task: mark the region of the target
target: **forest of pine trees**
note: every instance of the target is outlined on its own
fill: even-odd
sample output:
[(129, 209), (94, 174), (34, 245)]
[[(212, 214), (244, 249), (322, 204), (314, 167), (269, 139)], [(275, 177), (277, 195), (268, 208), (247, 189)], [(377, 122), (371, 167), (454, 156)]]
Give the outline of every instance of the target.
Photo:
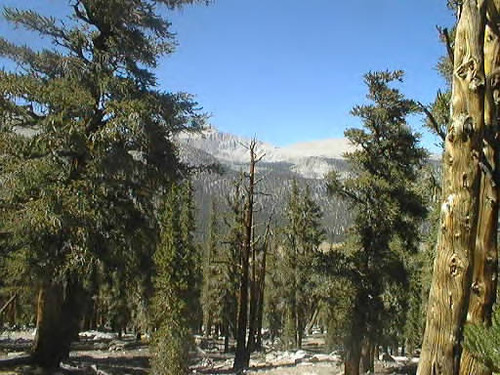
[[(216, 357), (232, 360), (225, 373), (244, 373), (253, 359), (273, 351), (294, 352), (310, 349), (310, 338), (321, 338), (323, 352), (340, 355), (344, 375), (374, 374), (379, 358), (419, 356), (417, 375), (487, 375), (500, 371), (500, 311), (497, 307), (498, 164), (500, 83), (500, 0), (447, 1), (457, 23), (437, 30), (445, 51), (435, 67), (447, 83), (429, 106), (405, 96), (402, 70), (371, 71), (364, 75), (366, 95), (350, 112), (360, 123), (344, 132), (352, 147), (343, 157), (347, 171), (332, 170), (323, 180), (326, 199), (339, 202), (350, 221), (337, 244), (326, 236), (325, 210), (307, 179), (295, 178), (282, 190), (284, 205), (270, 204), (276, 199), (265, 189), (266, 155), (255, 138), (244, 145), (249, 162), (234, 177), (229, 194), (210, 196), (210, 214), (199, 213), (194, 181), (202, 175), (226, 173), (220, 164), (194, 167), (182, 159), (177, 135), (201, 132), (209, 119), (189, 93), (164, 91), (155, 73), (161, 59), (173, 53), (178, 43), (166, 14), (189, 5), (211, 5), (209, 0), (71, 0), (63, 20), (18, 8), (3, 7), (3, 19), (13, 28), (21, 28), (43, 37), (47, 44), (18, 44), (0, 36), (0, 59), (10, 62), (0, 70), (0, 329), (35, 328), (27, 356), (11, 360), (6, 356), (0, 339), (0, 369), (26, 365), (50, 374), (68, 360), (81, 331), (107, 331), (149, 348), (148, 369), (152, 374), (181, 375), (190, 373), (200, 355), (207, 364)], [(419, 115), (424, 128), (436, 135), (443, 149), (442, 160), (432, 162), (411, 120)]]

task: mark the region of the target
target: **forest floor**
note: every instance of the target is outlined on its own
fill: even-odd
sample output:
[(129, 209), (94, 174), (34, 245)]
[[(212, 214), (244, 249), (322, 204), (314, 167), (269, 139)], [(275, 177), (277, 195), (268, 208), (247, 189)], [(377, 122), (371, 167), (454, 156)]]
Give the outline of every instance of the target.
[[(132, 335), (126, 335), (119, 340), (115, 334), (98, 332), (86, 332), (80, 335), (80, 340), (73, 345), (69, 359), (62, 364), (61, 369), (53, 373), (59, 375), (72, 374), (123, 375), (121, 374), (141, 375), (150, 373), (149, 350), (147, 342), (136, 341)], [(344, 373), (341, 357), (334, 353), (328, 353), (322, 335), (314, 335), (306, 338), (302, 350), (292, 351), (282, 351), (266, 345), (264, 352), (252, 355), (249, 369), (244, 374), (265, 375), (335, 375)], [(0, 375), (27, 374), (39, 375), (43, 373), (23, 362), (32, 343), (33, 335), (26, 331), (8, 331), (0, 334)], [(235, 374), (231, 369), (234, 354), (221, 352), (221, 342), (198, 339), (197, 351), (193, 354), (191, 368), (193, 374)], [(394, 357), (394, 361), (376, 361), (375, 374), (414, 374), (416, 369), (416, 361), (401, 357)]]

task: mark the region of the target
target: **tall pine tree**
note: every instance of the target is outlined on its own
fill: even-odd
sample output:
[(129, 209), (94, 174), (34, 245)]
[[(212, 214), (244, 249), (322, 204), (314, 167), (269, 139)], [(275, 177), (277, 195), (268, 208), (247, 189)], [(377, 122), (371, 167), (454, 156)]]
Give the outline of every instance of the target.
[(309, 185), (301, 190), (296, 181), (293, 181), (291, 190), (286, 209), (286, 222), (283, 232), (283, 266), (281, 270), (284, 278), (285, 314), (285, 331), (284, 340), (287, 347), (301, 348), (306, 324), (314, 311), (316, 302), (313, 298), (314, 285), (311, 276), (312, 263), (315, 255), (319, 250), (319, 246), (324, 236), (324, 231), (321, 227), (321, 220), (322, 214), (320, 208), (312, 197)]
[(198, 256), (192, 237), (194, 226), (191, 189), (189, 182), (180, 186), (174, 185), (162, 204), (160, 211), (160, 220), (161, 228), (160, 241), (154, 255), (155, 272), (154, 283), (153, 312), (154, 311), (153, 321), (156, 328), (153, 339), (153, 354), (152, 367), (155, 374), (181, 375), (188, 372), (188, 366), (189, 352), (193, 344), (193, 335), (195, 328), (198, 298), (197, 283), (200, 274), (197, 272)]
[(1, 231), (8, 240), (9, 258), (24, 253), (39, 292), (37, 324), (38, 328), (33, 350), (35, 362), (45, 367), (54, 367), (68, 354), (70, 341), (75, 336), (82, 309), (82, 278), (100, 262), (130, 270), (151, 256), (158, 238), (154, 202), (158, 192), (165, 191), (179, 177), (181, 169), (171, 138), (176, 132), (196, 126), (200, 119), (194, 110), (195, 105), (189, 95), (161, 92), (155, 88), (157, 81), (152, 71), (161, 55), (172, 52), (175, 44), (168, 22), (159, 15), (157, 6), (161, 4), (174, 8), (192, 0), (75, 0), (71, 2), (69, 19), (63, 21), (28, 10), (4, 8), (3, 17), (11, 24), (39, 34), (51, 43), (38, 50), (27, 46), (20, 46), (0, 37), (0, 56), (15, 63), (15, 70), (0, 70), (0, 154), (2, 158), (0, 175)]
[(342, 197), (350, 203), (356, 214), (351, 234), (349, 254), (351, 271), (355, 293), (353, 297), (350, 327), (345, 342), (345, 375), (359, 375), (362, 350), (365, 354), (371, 352), (380, 333), (381, 313), (385, 307), (382, 297), (392, 283), (404, 281), (407, 277), (403, 259), (404, 253), (395, 251), (390, 245), (396, 237), (402, 242), (404, 251), (415, 251), (413, 240), (418, 235), (418, 220), (424, 217), (426, 212), (422, 199), (415, 189), (418, 171), (424, 162), (426, 152), (418, 144), (418, 137), (407, 124), (406, 117), (416, 111), (416, 103), (405, 98), (399, 90), (388, 85), (394, 81), (402, 81), (402, 71), (386, 72), (367, 73), (365, 80), (369, 90), (368, 98), (372, 103), (354, 107), (352, 114), (361, 118), (364, 127), (350, 129), (345, 132), (346, 136), (357, 149), (345, 155), (353, 172), (342, 181), (334, 172), (330, 177), (329, 187), (331, 192)]

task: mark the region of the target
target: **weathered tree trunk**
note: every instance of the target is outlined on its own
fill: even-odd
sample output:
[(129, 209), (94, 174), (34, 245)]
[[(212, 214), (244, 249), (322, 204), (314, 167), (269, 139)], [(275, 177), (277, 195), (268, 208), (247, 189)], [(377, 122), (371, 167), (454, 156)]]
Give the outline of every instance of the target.
[(249, 366), (250, 355), (246, 341), (246, 333), (248, 325), (248, 307), (249, 277), (249, 261), (252, 243), (252, 234), (254, 206), (255, 170), (256, 163), (261, 159), (257, 159), (255, 150), (256, 146), (256, 141), (252, 140), (250, 146), (250, 167), (248, 177), (248, 186), (246, 190), (247, 197), (245, 205), (245, 218), (244, 223), (245, 229), (244, 239), (242, 248), (241, 265), (241, 277), (239, 294), (238, 317), (235, 358), (233, 368), (238, 371)]
[(257, 274), (257, 248), (253, 245), (254, 237), (254, 232), (252, 229), (252, 244), (251, 248), (252, 260), (251, 264), (252, 276), (250, 282), (250, 302), (249, 321), (249, 325), (247, 345), (248, 356), (255, 350), (256, 343), (257, 317), (259, 301), (258, 283)]
[(82, 309), (81, 302), (84, 297), (79, 286), (76, 282), (69, 281), (65, 287), (60, 283), (47, 283), (40, 288), (38, 299), (37, 312), (37, 330), (32, 352), (33, 361), (37, 365), (43, 368), (50, 369), (57, 368), (62, 360), (69, 356), (70, 346), (71, 342), (77, 338)]
[[(267, 255), (267, 237), (265, 243), (263, 247), (262, 262), (259, 274), (259, 302), (257, 316), (258, 321), (257, 322), (257, 326), (256, 349), (258, 351), (262, 350), (262, 326), (263, 328), (264, 303), (265, 283)], [(266, 235), (267, 236), (269, 232), (267, 232)]]
[[(495, 299), (497, 279), (497, 238), (498, 216), (498, 190), (495, 180), (497, 175), (496, 170), (498, 131), (498, 111), (500, 67), (500, 37), (498, 33), (500, 0), (489, 1), (487, 12), (489, 24), (486, 25), (484, 44), (484, 69), (486, 80), (484, 111), (485, 134), (483, 142), (483, 160), (481, 166), (483, 172), (480, 185), (478, 230), (473, 261), (472, 281), (469, 304), (466, 322), (476, 324), (491, 324), (491, 310)], [(473, 374), (488, 375), (492, 372), (475, 359), (465, 348), (461, 357), (460, 374), (465, 375)], [(492, 23), (498, 26), (491, 27)]]
[(443, 170), (443, 201), (440, 220), (441, 228), (438, 239), (432, 284), (429, 298), (426, 325), (420, 361), (417, 374), (422, 375), (454, 375), (459, 373), (461, 354), (462, 331), (468, 307), (475, 247), (478, 217), (480, 177), (479, 167), (484, 126), (483, 110), (484, 106), (484, 87), (485, 83), (483, 57), (483, 49), (485, 18), (484, 2), (476, 0), (465, 0), (457, 27), (454, 54), (453, 90), (451, 104), (451, 123), (446, 136)]

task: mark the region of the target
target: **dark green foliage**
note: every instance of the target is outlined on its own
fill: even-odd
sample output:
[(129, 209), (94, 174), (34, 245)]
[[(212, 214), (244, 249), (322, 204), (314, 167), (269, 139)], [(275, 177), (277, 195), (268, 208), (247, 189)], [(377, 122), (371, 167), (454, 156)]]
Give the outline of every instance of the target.
[(314, 291), (319, 287), (317, 278), (313, 277), (313, 266), (314, 258), (319, 251), (319, 246), (325, 234), (321, 226), (322, 214), (319, 205), (313, 200), (309, 187), (300, 188), (294, 180), (285, 211), (286, 221), (282, 229), (280, 245), (271, 258), (273, 265), (270, 269), (271, 274), (269, 280), (270, 285), (267, 289), (270, 293), (267, 300), (270, 305), (267, 311), (267, 316), (275, 335), (279, 324), (283, 324), (283, 331), (282, 340), (287, 348), (300, 347), (307, 323), (318, 306), (319, 301)]
[(217, 262), (220, 247), (219, 240), (219, 231), (216, 213), (216, 206), (212, 202), (212, 211), (210, 217), (209, 231), (207, 241), (205, 248), (203, 263), (203, 287), (202, 291), (203, 323), (206, 335), (210, 337), (212, 325), (219, 323), (219, 319), (223, 316), (221, 310), (222, 304), (220, 298), (221, 294), (219, 289), (222, 284), (221, 275), (222, 277), (221, 264)]
[(75, 1), (72, 27), (30, 11), (4, 10), (7, 20), (48, 37), (60, 48), (38, 52), (24, 46), (18, 47), (1, 38), (0, 54), (17, 62), (21, 69), (17, 72), (0, 71), (1, 112), (3, 117), (0, 147), (3, 161), (1, 198), (4, 217), (2, 231), (8, 233), (11, 249), (28, 251), (31, 271), (41, 280), (48, 275), (56, 277), (72, 271), (84, 272), (99, 259), (117, 265), (124, 263), (137, 265), (151, 248), (144, 239), (154, 239), (153, 196), (162, 186), (167, 186), (178, 175), (179, 165), (170, 137), (173, 133), (193, 124), (198, 118), (193, 111), (194, 104), (188, 95), (163, 93), (150, 89), (155, 84), (154, 75), (146, 68), (155, 67), (157, 56), (171, 50), (174, 43), (168, 30), (168, 23), (156, 15), (154, 5), (148, 1)]
[[(2, 251), (7, 267), (23, 261), (22, 268), (32, 278), (23, 280), (24, 285), (57, 291), (69, 280), (82, 285), (92, 285), (97, 266), (117, 276), (114, 281), (121, 305), (116, 307), (120, 312), (112, 320), (128, 320), (129, 307), (124, 305), (125, 291), (141, 291), (144, 300), (150, 287), (151, 256), (158, 242), (160, 226), (156, 214), (156, 201), (184, 173), (171, 138), (178, 131), (197, 127), (204, 118), (196, 112), (191, 96), (183, 93), (160, 92), (156, 88), (156, 77), (152, 71), (161, 55), (172, 52), (176, 44), (168, 22), (159, 15), (157, 6), (164, 4), (172, 8), (195, 1), (183, 0), (76, 0), (71, 2), (69, 17), (63, 21), (41, 15), (33, 11), (4, 8), (3, 15), (8, 22), (36, 33), (50, 42), (49, 47), (39, 49), (14, 44), (0, 37), (0, 56), (15, 62), (15, 70), (0, 70), (0, 224)], [(60, 316), (47, 316), (45, 320), (68, 320)], [(140, 300), (135, 305), (145, 305)]]
[(228, 328), (234, 324), (235, 313), (237, 281), (236, 276), (236, 267), (238, 260), (232, 253), (233, 244), (224, 243), (223, 239), (222, 229), (217, 219), (217, 213), (218, 207), (213, 203), (204, 262), (204, 283), (203, 287), (202, 300), (204, 315), (204, 322), (205, 334), (209, 336), (213, 333), (212, 328), (216, 327), (221, 329), (225, 335), (229, 335)]
[(406, 123), (406, 117), (418, 110), (413, 101), (407, 99), (395, 88), (389, 86), (390, 82), (402, 80), (403, 72), (397, 71), (369, 73), (364, 77), (369, 89), (368, 99), (373, 103), (356, 107), (351, 112), (363, 120), (363, 128), (346, 130), (345, 134), (358, 149), (346, 155), (353, 172), (343, 179), (335, 174), (330, 175), (329, 188), (332, 193), (345, 199), (355, 211), (356, 216), (346, 251), (349, 261), (345, 272), (350, 275), (355, 292), (353, 300), (351, 328), (346, 343), (347, 352), (359, 345), (361, 338), (376, 342), (387, 332), (391, 333), (391, 328), (383, 324), (385, 316), (396, 316), (405, 309), (400, 298), (400, 289), (407, 290), (409, 277), (407, 268), (408, 256), (417, 252), (419, 225), (426, 214), (425, 202), (415, 187), (427, 153), (418, 144), (419, 138)]
[(464, 331), (465, 338), (464, 345), (476, 358), (494, 372), (500, 372), (500, 353), (498, 349), (500, 346), (500, 309), (497, 308), (492, 317), (492, 325), (488, 327), (481, 325), (466, 325)]
[(154, 255), (155, 272), (154, 285), (153, 309), (154, 313), (153, 322), (156, 329), (153, 339), (153, 350), (152, 365), (154, 374), (167, 374), (172, 375), (183, 374), (187, 372), (189, 350), (193, 344), (193, 331), (196, 319), (197, 304), (199, 297), (196, 286), (199, 276), (197, 270), (197, 261), (198, 255), (192, 241), (193, 222), (191, 197), (189, 183), (179, 187), (175, 185), (166, 197), (160, 209), (160, 222), (161, 228), (160, 241)]

